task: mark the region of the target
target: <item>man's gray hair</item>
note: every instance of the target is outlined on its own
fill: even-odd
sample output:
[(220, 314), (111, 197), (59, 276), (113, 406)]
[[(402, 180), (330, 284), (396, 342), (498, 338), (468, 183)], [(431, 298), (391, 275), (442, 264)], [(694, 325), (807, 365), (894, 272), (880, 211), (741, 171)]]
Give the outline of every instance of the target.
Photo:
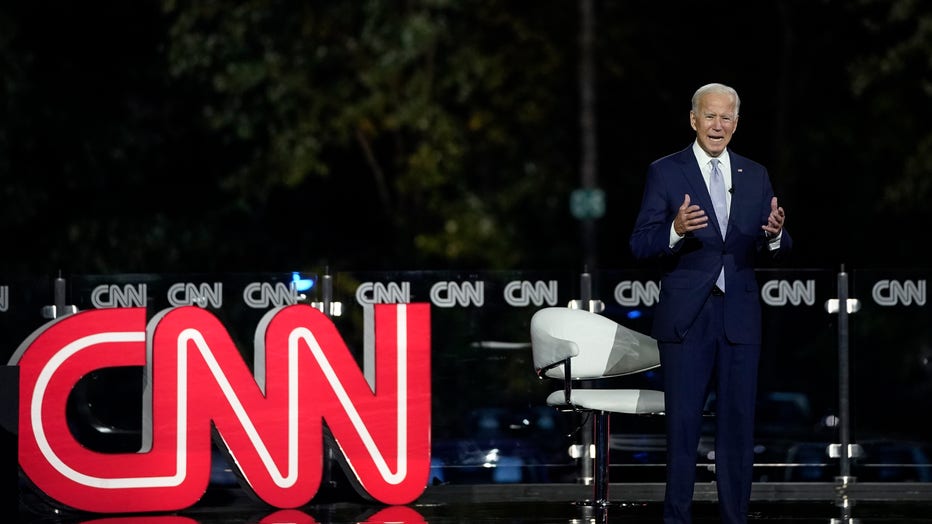
[(697, 113), (699, 101), (705, 94), (714, 93), (730, 95), (734, 99), (735, 111), (735, 116), (739, 115), (740, 99), (735, 89), (726, 85), (718, 83), (711, 83), (703, 86), (696, 90), (691, 101), (692, 106), (691, 107), (692, 112)]

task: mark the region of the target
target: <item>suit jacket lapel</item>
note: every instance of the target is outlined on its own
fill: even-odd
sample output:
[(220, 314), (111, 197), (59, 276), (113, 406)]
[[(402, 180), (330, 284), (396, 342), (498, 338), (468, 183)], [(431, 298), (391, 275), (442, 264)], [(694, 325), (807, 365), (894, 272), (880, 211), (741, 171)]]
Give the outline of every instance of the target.
[[(721, 232), (715, 214), (709, 191), (692, 150), (692, 145), (686, 149), (680, 152), (677, 159), (680, 163), (684, 177), (690, 189), (689, 192), (691, 203), (699, 205), (706, 213), (709, 217), (709, 221), (718, 233), (720, 238), (724, 237)], [(731, 220), (731, 213), (729, 213), (729, 228)]]
[(729, 211), (728, 227), (731, 228), (731, 224), (739, 219), (746, 210), (741, 204), (743, 199), (747, 203), (747, 198), (750, 194), (748, 184), (748, 166), (747, 159), (729, 150), (729, 152), (732, 164), (731, 169), (732, 173), (731, 184), (731, 205)]

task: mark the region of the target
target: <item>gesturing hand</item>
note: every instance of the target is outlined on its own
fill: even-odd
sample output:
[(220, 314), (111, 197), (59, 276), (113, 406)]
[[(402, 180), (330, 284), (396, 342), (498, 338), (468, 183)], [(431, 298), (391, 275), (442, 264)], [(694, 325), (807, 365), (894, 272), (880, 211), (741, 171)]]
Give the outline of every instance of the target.
[(679, 235), (682, 236), (689, 232), (699, 229), (707, 227), (708, 218), (704, 211), (697, 205), (690, 205), (690, 198), (688, 194), (685, 194), (683, 203), (679, 208), (673, 224), (675, 232)]
[(783, 208), (778, 206), (778, 201), (777, 197), (773, 197), (771, 201), (771, 210), (768, 219), (767, 224), (763, 225), (761, 228), (772, 236), (778, 235), (782, 230), (785, 219), (785, 212)]

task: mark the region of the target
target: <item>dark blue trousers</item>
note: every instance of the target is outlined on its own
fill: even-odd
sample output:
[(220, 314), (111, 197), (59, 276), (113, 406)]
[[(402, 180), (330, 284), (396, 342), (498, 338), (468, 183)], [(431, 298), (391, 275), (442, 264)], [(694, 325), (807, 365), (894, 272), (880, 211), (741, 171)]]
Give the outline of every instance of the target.
[(710, 391), (716, 392), (715, 425), (715, 473), (721, 522), (731, 524), (746, 523), (752, 481), (754, 420), (760, 345), (732, 344), (725, 339), (723, 327), (724, 297), (711, 295), (681, 343), (660, 343), (661, 368), (664, 378), (667, 443), (666, 485), (664, 507), (664, 523), (688, 524), (692, 522), (691, 512), (696, 478), (697, 454), (705, 402)]

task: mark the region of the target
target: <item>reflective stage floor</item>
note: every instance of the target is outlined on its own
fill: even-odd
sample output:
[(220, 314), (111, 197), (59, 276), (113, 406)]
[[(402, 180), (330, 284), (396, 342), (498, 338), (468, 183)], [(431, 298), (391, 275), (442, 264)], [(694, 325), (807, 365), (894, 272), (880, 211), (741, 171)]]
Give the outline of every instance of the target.
[[(496, 524), (551, 523), (556, 524), (660, 523), (663, 484), (612, 484), (610, 491), (611, 504), (604, 508), (596, 508), (584, 503), (591, 492), (591, 487), (569, 484), (516, 485), (431, 486), (412, 505), (387, 507), (347, 497), (335, 497), (331, 500), (313, 503), (298, 510), (275, 510), (243, 496), (239, 490), (209, 491), (198, 504), (183, 511), (170, 514), (121, 516), (60, 514), (43, 505), (39, 500), (26, 498), (20, 502), (19, 522), (30, 523), (182, 524), (249, 523), (341, 524), (372, 523), (421, 524), (485, 523)], [(926, 483), (895, 483), (855, 484), (843, 489), (831, 483), (767, 483), (754, 486), (749, 522), (852, 524), (932, 523), (932, 486)], [(697, 484), (694, 518), (695, 523), (718, 523), (713, 484)]]

